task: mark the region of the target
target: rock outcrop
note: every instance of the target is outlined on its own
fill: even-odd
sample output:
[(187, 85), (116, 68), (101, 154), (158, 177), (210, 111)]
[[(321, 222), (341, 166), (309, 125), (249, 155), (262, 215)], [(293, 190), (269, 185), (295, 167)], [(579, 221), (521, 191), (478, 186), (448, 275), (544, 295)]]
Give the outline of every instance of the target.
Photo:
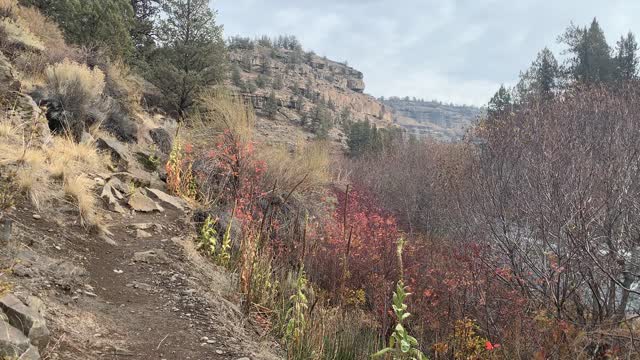
[(44, 318), (41, 313), (43, 305), (39, 299), (32, 299), (29, 306), (25, 304), (12, 294), (6, 294), (0, 298), (0, 310), (2, 310), (2, 315), (0, 319), (0, 356), (4, 358), (32, 360), (36, 360), (40, 359), (40, 355), (39, 351), (43, 350), (49, 342), (50, 334)]
[(244, 84), (260, 84), (252, 94), (241, 86), (235, 86), (258, 110), (262, 109), (272, 91), (286, 119), (299, 120), (314, 107), (317, 102), (322, 101), (327, 103), (332, 114), (337, 119), (343, 111), (348, 111), (352, 120), (357, 121), (367, 120), (380, 126), (388, 126), (393, 124), (391, 112), (384, 104), (373, 97), (364, 93), (365, 89), (364, 77), (361, 72), (348, 66), (344, 63), (336, 62), (312, 53), (302, 53), (291, 50), (268, 48), (257, 44), (251, 49), (232, 49), (230, 55), (231, 60), (237, 68), (241, 69), (241, 77)]

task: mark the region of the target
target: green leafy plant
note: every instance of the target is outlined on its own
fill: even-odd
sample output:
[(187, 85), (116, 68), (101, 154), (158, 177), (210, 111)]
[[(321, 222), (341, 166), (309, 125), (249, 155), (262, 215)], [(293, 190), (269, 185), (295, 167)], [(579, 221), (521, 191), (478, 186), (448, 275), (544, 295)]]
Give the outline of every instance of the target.
[(221, 243), (219, 242), (218, 235), (216, 228), (217, 221), (210, 216), (208, 216), (200, 230), (200, 235), (198, 239), (198, 249), (204, 251), (213, 258), (213, 259), (218, 265), (227, 267), (229, 265), (231, 257), (231, 234), (232, 220), (230, 220), (223, 235)]
[(208, 216), (202, 226), (200, 230), (200, 235), (198, 239), (198, 249), (203, 250), (212, 256), (215, 256), (218, 243), (218, 234), (215, 228), (216, 222), (211, 216)]
[(306, 313), (308, 309), (308, 300), (305, 294), (308, 281), (305, 274), (304, 269), (300, 269), (296, 281), (295, 293), (289, 297), (291, 306), (286, 313), (286, 325), (284, 339), (287, 345), (288, 355), (288, 359), (296, 358), (296, 354), (300, 353), (303, 349), (305, 332), (307, 325)]
[(397, 320), (396, 326), (390, 338), (388, 347), (384, 348), (371, 356), (374, 358), (385, 356), (391, 356), (392, 359), (424, 360), (428, 359), (418, 347), (418, 342), (416, 338), (411, 336), (403, 324), (406, 319), (411, 315), (407, 310), (408, 306), (404, 303), (407, 296), (412, 295), (407, 290), (409, 289), (405, 286), (402, 278), (403, 271), (402, 252), (405, 242), (404, 238), (400, 238), (397, 245), (397, 253), (401, 279), (397, 283), (396, 290), (393, 296), (393, 301), (392, 308)]

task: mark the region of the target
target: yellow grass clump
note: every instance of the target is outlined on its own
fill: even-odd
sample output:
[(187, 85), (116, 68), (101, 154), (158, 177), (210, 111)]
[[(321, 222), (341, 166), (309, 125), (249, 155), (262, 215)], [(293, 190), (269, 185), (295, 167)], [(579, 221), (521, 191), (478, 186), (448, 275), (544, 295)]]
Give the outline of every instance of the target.
[(39, 51), (43, 51), (45, 47), (42, 41), (27, 28), (21, 20), (3, 19), (0, 24), (6, 36), (9, 43), (23, 46), (28, 49), (33, 49)]
[(62, 62), (48, 67), (45, 72), (47, 84), (50, 90), (58, 94), (67, 94), (70, 90), (81, 92), (80, 96), (85, 100), (92, 101), (98, 98), (103, 92), (105, 85), (105, 77), (102, 71), (96, 68), (90, 70), (86, 65), (80, 64), (66, 59)]
[(255, 114), (252, 108), (245, 104), (241, 97), (222, 89), (210, 89), (204, 91), (200, 99), (201, 108), (201, 112), (192, 118), (195, 131), (192, 135), (196, 143), (201, 142), (207, 143), (211, 141), (212, 132), (215, 133), (229, 132), (239, 143), (245, 143), (252, 140), (255, 122)]
[(325, 143), (320, 142), (310, 144), (306, 146), (300, 145), (292, 154), (285, 146), (269, 147), (257, 152), (258, 156), (267, 164), (267, 171), (266, 175), (270, 183), (277, 183), (278, 187), (288, 191), (295, 190), (301, 192), (317, 189), (329, 182), (330, 178), (329, 166), (330, 162), (328, 147)]
[(91, 191), (91, 189), (93, 182), (89, 179), (82, 175), (77, 176), (65, 179), (64, 186), (64, 191), (65, 195), (75, 201), (79, 212), (82, 223), (86, 226), (91, 226), (96, 225), (95, 208), (95, 199)]

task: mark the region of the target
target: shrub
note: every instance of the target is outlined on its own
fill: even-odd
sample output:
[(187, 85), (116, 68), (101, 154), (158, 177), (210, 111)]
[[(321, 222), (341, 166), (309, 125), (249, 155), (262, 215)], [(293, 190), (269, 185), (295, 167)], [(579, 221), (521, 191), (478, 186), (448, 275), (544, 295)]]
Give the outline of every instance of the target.
[(46, 69), (47, 92), (49, 101), (47, 115), (51, 129), (60, 132), (69, 132), (78, 142), (84, 130), (89, 108), (99, 100), (105, 86), (104, 75), (99, 69), (90, 69), (84, 65), (66, 60), (61, 63), (51, 66)]

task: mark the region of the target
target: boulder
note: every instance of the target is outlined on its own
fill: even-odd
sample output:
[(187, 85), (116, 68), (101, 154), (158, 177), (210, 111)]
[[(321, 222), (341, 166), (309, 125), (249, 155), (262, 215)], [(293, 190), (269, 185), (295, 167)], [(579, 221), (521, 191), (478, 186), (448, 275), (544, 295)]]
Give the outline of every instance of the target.
[(117, 177), (112, 177), (108, 180), (107, 184), (109, 184), (113, 189), (118, 191), (121, 194), (126, 194), (131, 191), (127, 185)]
[(150, 129), (149, 134), (154, 143), (161, 152), (165, 154), (170, 154), (172, 149), (172, 138), (170, 134), (166, 130), (161, 128)]
[(120, 171), (124, 171), (128, 168), (131, 158), (128, 148), (123, 144), (115, 140), (103, 137), (101, 137), (96, 140), (96, 144), (97, 148), (104, 151), (109, 153), (114, 164)]
[(164, 264), (168, 262), (168, 258), (164, 250), (160, 249), (156, 249), (152, 250), (134, 253), (133, 260), (135, 262), (141, 262), (149, 264)]
[(28, 338), (24, 335), (22, 331), (12, 326), (8, 323), (0, 320), (0, 358), (5, 359), (15, 359), (26, 352), (31, 346)]
[(0, 298), (0, 306), (7, 316), (10, 324), (19, 329), (30, 339), (31, 343), (40, 349), (44, 349), (49, 342), (50, 334), (43, 316), (36, 309), (28, 307), (12, 294), (8, 294)]
[(128, 204), (133, 210), (141, 212), (151, 212), (155, 211), (164, 212), (164, 209), (158, 204), (150, 198), (139, 189), (129, 197)]
[(146, 191), (149, 196), (159, 201), (163, 204), (166, 204), (178, 210), (184, 211), (185, 209), (189, 208), (189, 204), (184, 200), (178, 197), (173, 196), (166, 193), (160, 190), (151, 188), (145, 188)]
[(122, 194), (111, 185), (111, 180), (109, 183), (105, 184), (101, 193), (101, 197), (105, 204), (107, 208), (111, 211), (117, 212), (122, 214), (127, 212), (120, 204), (118, 200), (120, 200), (123, 198)]

